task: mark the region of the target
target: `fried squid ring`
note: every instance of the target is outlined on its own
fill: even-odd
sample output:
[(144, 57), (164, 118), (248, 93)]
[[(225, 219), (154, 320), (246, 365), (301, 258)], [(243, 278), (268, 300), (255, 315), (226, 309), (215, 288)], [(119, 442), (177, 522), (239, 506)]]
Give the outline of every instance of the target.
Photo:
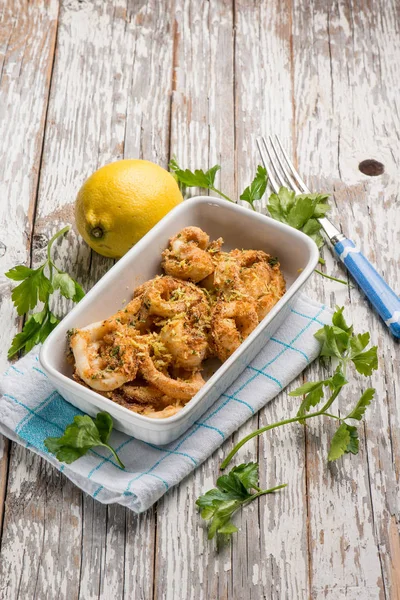
[[(160, 390), (151, 385), (137, 385), (125, 384), (121, 389), (126, 399), (122, 401), (124, 406), (129, 409), (151, 418), (165, 418), (176, 414), (182, 407), (181, 402), (170, 397), (165, 394)], [(132, 401), (135, 403), (132, 407)]]
[(207, 307), (206, 299), (203, 291), (197, 288), (195, 285), (188, 282), (179, 280), (169, 276), (156, 278), (146, 289), (142, 297), (142, 306), (147, 315), (152, 315), (169, 318), (186, 311), (190, 308), (199, 303), (203, 303), (203, 308)]
[(263, 319), (284, 294), (286, 290), (286, 286), (284, 278), (280, 270), (279, 265), (275, 265), (272, 269), (271, 278), (267, 293), (258, 298), (256, 304), (256, 308), (259, 320), (260, 321)]
[(244, 339), (246, 339), (258, 324), (258, 318), (254, 303), (242, 300), (237, 300), (228, 302), (218, 301), (214, 308), (212, 319), (212, 332), (216, 353), (219, 359), (223, 362), (238, 348)]
[(173, 378), (157, 370), (149, 354), (145, 352), (145, 355), (141, 357), (141, 373), (146, 380), (154, 386), (169, 396), (177, 400), (181, 400), (186, 401), (191, 399), (201, 388), (205, 383), (200, 373), (198, 372), (192, 373), (189, 380), (185, 381)]
[(142, 297), (136, 297), (128, 303), (124, 308), (120, 310), (112, 317), (108, 320), (109, 322), (114, 321), (118, 321), (123, 324), (127, 324), (133, 322), (142, 305)]
[(176, 366), (186, 368), (191, 370), (200, 366), (206, 355), (208, 344), (207, 336), (204, 330), (201, 326), (191, 326), (189, 318), (184, 314), (176, 317), (170, 320), (165, 324), (160, 333), (160, 340), (171, 354)]
[[(190, 280), (195, 283), (203, 279), (209, 275), (214, 271), (214, 264), (210, 254), (207, 250), (209, 242), (209, 236), (198, 227), (187, 227), (169, 240), (169, 248), (162, 253), (162, 267), (167, 274), (185, 280)], [(211, 247), (213, 252), (218, 251), (218, 245)]]
[(81, 379), (90, 387), (99, 391), (111, 391), (117, 388), (136, 377), (138, 366), (137, 348), (131, 334), (131, 328), (128, 333), (127, 327), (118, 323), (113, 319), (92, 324), (82, 329), (74, 331), (70, 338), (70, 347), (74, 355), (76, 372)]

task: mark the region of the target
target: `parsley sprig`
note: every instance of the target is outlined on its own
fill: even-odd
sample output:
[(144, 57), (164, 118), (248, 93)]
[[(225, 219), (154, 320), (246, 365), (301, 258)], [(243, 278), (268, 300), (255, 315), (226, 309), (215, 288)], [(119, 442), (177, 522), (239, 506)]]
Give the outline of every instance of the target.
[[(270, 216), (274, 219), (289, 225), (303, 232), (314, 240), (320, 250), (324, 244), (324, 240), (321, 234), (322, 227), (317, 219), (324, 216), (330, 209), (328, 201), (329, 195), (316, 193), (296, 195), (294, 191), (282, 186), (277, 193), (273, 193), (269, 196), (267, 207)], [(234, 201), (214, 186), (216, 173), (221, 169), (220, 165), (216, 165), (207, 171), (198, 169), (193, 172), (188, 169), (182, 170), (174, 156), (169, 165), (170, 170), (181, 187), (183, 194), (187, 187), (199, 187), (212, 190), (227, 200)], [(266, 169), (260, 165), (258, 165), (253, 181), (242, 193), (239, 198), (249, 203), (252, 209), (256, 210), (254, 203), (262, 198), (266, 191), (268, 183), (268, 174)], [(320, 276), (348, 286), (348, 281), (327, 275), (320, 270), (314, 269)], [(320, 258), (319, 263), (325, 264), (324, 260)]]
[(119, 466), (123, 469), (126, 468), (115, 451), (108, 443), (113, 427), (113, 421), (111, 416), (106, 412), (99, 412), (94, 420), (88, 415), (79, 415), (75, 416), (73, 422), (67, 425), (63, 435), (59, 437), (49, 437), (44, 440), (44, 444), (50, 453), (54, 454), (59, 461), (70, 464), (79, 458), (85, 455), (90, 450), (95, 447), (102, 446), (108, 449), (113, 455)]
[(274, 219), (289, 225), (301, 231), (313, 239), (320, 249), (324, 244), (324, 240), (321, 234), (321, 226), (316, 219), (322, 217), (331, 209), (328, 203), (329, 194), (305, 194), (297, 195), (292, 191), (285, 187), (281, 187), (278, 193), (272, 193), (269, 198), (267, 206), (270, 215)]
[[(255, 437), (276, 428), (294, 423), (299, 423), (305, 425), (308, 419), (320, 417), (330, 418), (337, 422), (338, 426), (331, 440), (327, 460), (332, 461), (337, 460), (345, 454), (357, 454), (359, 450), (359, 441), (357, 425), (362, 419), (375, 394), (375, 388), (367, 388), (350, 411), (344, 417), (339, 414), (332, 414), (330, 410), (333, 404), (348, 383), (347, 372), (351, 365), (361, 375), (368, 377), (378, 368), (377, 347), (372, 345), (369, 349), (370, 333), (355, 334), (352, 326), (347, 324), (343, 314), (344, 308), (337, 307), (330, 325), (326, 325), (314, 334), (321, 344), (320, 359), (325, 362), (331, 360), (336, 364), (333, 374), (326, 379), (307, 382), (293, 391), (289, 395), (295, 397), (304, 397), (295, 416), (263, 427), (254, 431), (237, 443), (221, 464), (220, 469), (224, 470), (242, 446)], [(203, 510), (207, 508), (204, 498), (213, 498), (214, 489), (199, 498), (197, 503)], [(215, 514), (201, 511), (202, 517), (206, 519)], [(248, 496), (246, 503), (258, 496), (253, 493), (253, 497)], [(231, 527), (232, 531), (222, 531), (226, 533), (235, 532)], [(245, 469), (246, 465), (241, 465), (240, 469)], [(216, 512), (217, 518), (220, 513)], [(317, 410), (311, 411), (319, 406)]]
[(196, 504), (201, 510), (201, 517), (209, 522), (208, 535), (208, 539), (212, 539), (217, 533), (222, 534), (231, 534), (238, 531), (237, 527), (232, 523), (231, 518), (233, 514), (243, 506), (251, 502), (260, 496), (272, 493), (286, 487), (287, 483), (272, 488), (263, 490), (258, 487), (258, 481), (259, 477), (258, 470), (259, 468), (257, 463), (250, 462), (232, 468), (228, 474), (220, 476), (216, 481), (217, 488), (212, 489), (207, 492), (196, 500)]
[(255, 177), (249, 186), (245, 188), (244, 192), (240, 195), (240, 199), (245, 201), (249, 203), (252, 209), (255, 211), (254, 201), (261, 199), (265, 193), (267, 188), (268, 182), (268, 175), (266, 169), (260, 165), (258, 165)]
[(30, 315), (21, 332), (15, 336), (8, 352), (8, 358), (12, 358), (19, 351), (29, 352), (35, 345), (44, 341), (59, 322), (59, 318), (50, 310), (50, 298), (55, 290), (59, 290), (62, 296), (77, 302), (84, 296), (84, 292), (80, 285), (66, 273), (61, 271), (51, 258), (51, 249), (55, 240), (70, 230), (70, 226), (66, 226), (51, 238), (47, 247), (47, 260), (39, 267), (34, 269), (21, 265), (17, 265), (4, 274), (11, 280), (22, 282), (12, 290), (12, 299), (19, 315), (22, 316), (35, 308), (39, 301), (45, 304), (41, 310)]
[(183, 192), (186, 188), (197, 187), (212, 190), (225, 199), (231, 202), (234, 201), (214, 186), (215, 184), (216, 173), (222, 168), (218, 164), (206, 171), (201, 169), (197, 169), (193, 172), (188, 169), (184, 170), (179, 166), (175, 157), (173, 157), (169, 164), (169, 168), (172, 173), (179, 184), (183, 187)]

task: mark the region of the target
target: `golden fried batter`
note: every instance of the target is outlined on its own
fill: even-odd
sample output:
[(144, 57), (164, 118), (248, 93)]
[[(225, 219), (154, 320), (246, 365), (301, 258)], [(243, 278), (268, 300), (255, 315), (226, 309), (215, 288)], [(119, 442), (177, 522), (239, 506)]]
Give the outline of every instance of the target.
[(69, 342), (75, 365), (74, 379), (130, 410), (152, 418), (165, 418), (175, 414), (205, 385), (201, 372), (205, 359), (214, 356), (225, 362), (285, 293), (285, 283), (278, 261), (262, 251), (236, 249), (226, 253), (221, 250), (223, 242), (222, 237), (210, 243), (208, 235), (197, 227), (187, 227), (170, 239), (168, 248), (162, 253), (162, 266), (166, 275), (158, 276), (135, 289), (133, 299), (122, 309), (108, 319), (69, 333)]

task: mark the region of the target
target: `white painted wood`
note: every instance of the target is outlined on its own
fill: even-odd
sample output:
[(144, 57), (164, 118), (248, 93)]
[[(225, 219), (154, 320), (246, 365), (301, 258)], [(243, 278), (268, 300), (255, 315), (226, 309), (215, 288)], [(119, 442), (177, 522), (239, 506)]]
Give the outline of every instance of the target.
[[(295, 126), (298, 131), (298, 158), (302, 172), (330, 190), (335, 190), (333, 217), (385, 276), (391, 285), (396, 286), (399, 266), (398, 239), (400, 223), (394, 206), (398, 192), (398, 172), (395, 148), (398, 148), (399, 118), (387, 99), (400, 75), (398, 63), (390, 58), (399, 53), (398, 26), (395, 4), (388, 2), (384, 8), (373, 2), (372, 10), (342, 2), (328, 10), (322, 5), (299, 6), (294, 15), (294, 78), (296, 94)], [(391, 516), (399, 513), (399, 462), (398, 441), (399, 405), (395, 395), (399, 380), (394, 370), (399, 358), (399, 348), (356, 287), (340, 290), (338, 285), (313, 278), (316, 297), (346, 305), (348, 314), (357, 331), (371, 330), (372, 342), (379, 344), (380, 370), (368, 381), (352, 372), (352, 385), (341, 404), (343, 410), (371, 383), (377, 388), (377, 397), (373, 407), (368, 410), (360, 454), (327, 467), (324, 457), (327, 451), (326, 440), (335, 431), (331, 424), (310, 424), (307, 437), (307, 484), (309, 495), (311, 578), (311, 597), (368, 599), (396, 597), (394, 593), (396, 576), (390, 566), (390, 538)], [(374, 158), (384, 163), (386, 172), (382, 177), (370, 178), (360, 173), (358, 167), (360, 160)], [(332, 260), (329, 251), (325, 251), (329, 273), (345, 275), (341, 267)], [(310, 373), (316, 375), (322, 372), (315, 364)], [(377, 14), (385, 14), (383, 21), (376, 18)], [(311, 33), (307, 38), (302, 34), (306, 30)]]
[[(170, 151), (184, 167), (203, 168), (219, 162), (222, 166), (222, 184), (228, 193), (234, 193), (234, 145), (233, 126), (234, 120), (233, 97), (233, 18), (231, 2), (225, 1), (212, 6), (206, 1), (188, 3), (177, 1), (174, 7), (175, 22), (173, 31), (174, 43), (174, 65), (171, 122), (171, 136)], [(213, 485), (222, 454), (218, 451), (215, 457), (199, 468), (176, 489), (165, 495), (157, 505), (157, 536), (155, 572), (155, 597), (169, 600), (218, 598), (222, 599), (233, 597), (231, 551), (229, 544), (216, 553), (215, 546), (207, 541), (206, 531), (198, 516), (195, 500), (202, 491)]]
[[(120, 158), (142, 156), (166, 166), (170, 154), (176, 154), (182, 165), (194, 168), (222, 164), (218, 185), (235, 199), (249, 182), (259, 161), (254, 140), (258, 133), (278, 132), (305, 176), (316, 188), (334, 191), (332, 216), (356, 242), (395, 288), (399, 269), (398, 173), (400, 16), (397, 0), (365, 2), (342, 0), (331, 6), (319, 1), (256, 3), (247, 0), (183, 1), (65, 0), (61, 5), (54, 56), (58, 3), (20, 2), (1, 6), (0, 37), (0, 111), (0, 138), (7, 150), (0, 166), (0, 265), (4, 270), (19, 262), (38, 264), (49, 236), (72, 219), (72, 203), (83, 180), (100, 165)], [(259, 501), (234, 518), (242, 531), (220, 549), (208, 540), (195, 506), (196, 497), (214, 484), (221, 459), (237, 439), (254, 428), (295, 412), (297, 403), (284, 392), (175, 489), (162, 498), (157, 507), (138, 517), (117, 506), (105, 507), (87, 497), (53, 469), (21, 447), (13, 447), (7, 479), (8, 460), (0, 462), (0, 506), (7, 495), (0, 558), (0, 598), (169, 599), (347, 599), (400, 599), (399, 557), (400, 469), (399, 348), (354, 286), (350, 289), (314, 276), (308, 292), (332, 305), (344, 303), (357, 330), (369, 329), (380, 350), (380, 370), (370, 381), (377, 389), (377, 402), (368, 412), (359, 455), (328, 466), (325, 458), (332, 425), (314, 422), (305, 431), (299, 426), (273, 432), (245, 447), (236, 460), (259, 460), (263, 486), (288, 481), (289, 489)], [(112, 262), (92, 254), (73, 231), (55, 249), (57, 260), (89, 288), (109, 267)], [(0, 281), (0, 363), (6, 365), (5, 350), (17, 326), (7, 287)], [(375, 158), (385, 164), (385, 175), (371, 179), (357, 171), (360, 159)], [(354, 382), (342, 404), (345, 409), (370, 382), (353, 374)], [(326, 248), (327, 272), (344, 277), (345, 273)], [(323, 374), (317, 363), (303, 375), (307, 379)], [(57, 311), (67, 310), (68, 304), (57, 301)]]
[[(262, 485), (267, 487), (282, 483), (289, 483), (289, 490), (259, 500), (259, 506), (243, 512), (243, 530), (233, 546), (235, 589), (239, 589), (242, 597), (261, 598), (297, 598), (308, 597), (308, 566), (306, 529), (307, 511), (305, 496), (305, 477), (304, 437), (301, 430), (296, 433), (286, 428), (259, 439), (258, 455)], [(236, 124), (238, 189), (243, 190), (253, 177), (258, 164), (262, 164), (258, 152), (255, 138), (260, 134), (278, 133), (291, 151), (292, 85), (290, 67), (290, 21), (287, 16), (291, 6), (285, 2), (271, 6), (261, 2), (256, 12), (253, 3), (238, 1), (236, 5)], [(259, 413), (259, 426), (271, 423), (295, 412), (295, 401), (288, 400), (286, 390)], [(302, 383), (300, 377), (294, 386)]]
[[(165, 54), (165, 90), (155, 76), (150, 87), (145, 77), (135, 82), (134, 66), (144, 59), (147, 47), (152, 52), (161, 72), (163, 67), (155, 38), (149, 26), (154, 13), (139, 3), (127, 10), (124, 2), (99, 2), (93, 3), (65, 2), (60, 12), (56, 57), (52, 81), (35, 225), (34, 265), (42, 260), (44, 248), (50, 236), (73, 218), (72, 206), (77, 192), (86, 177), (104, 163), (123, 157), (127, 123), (131, 120), (128, 103), (143, 97), (142, 103), (148, 107), (154, 91), (167, 98), (171, 83), (171, 55)], [(85, 496), (64, 478), (28, 452), (19, 448), (11, 460), (8, 493), (10, 499), (5, 516), (1, 568), (3, 574), (7, 573), (7, 597), (64, 598), (133, 597), (146, 598), (152, 589), (154, 517), (135, 518), (120, 506), (107, 508), (99, 505)], [(112, 265), (111, 261), (92, 254), (74, 231), (55, 247), (56, 261), (88, 288)], [(155, 154), (166, 155), (168, 134), (160, 141), (158, 131), (168, 131), (169, 115), (168, 109), (159, 116), (165, 120), (154, 127), (151, 117), (145, 120), (142, 127), (148, 137), (153, 137)], [(18, 511), (23, 488), (16, 483), (28, 479), (27, 463), (31, 463), (31, 476), (37, 483), (34, 511)], [(169, 27), (166, 11), (160, 7), (159, 39), (160, 48)], [(131, 155), (140, 155), (143, 136), (139, 128), (138, 145)], [(60, 312), (67, 308), (66, 303), (59, 301), (55, 309)], [(18, 533), (18, 560), (15, 553), (16, 530)], [(47, 480), (43, 471), (53, 473)], [(65, 511), (64, 500), (71, 507)], [(130, 526), (129, 532), (125, 525), (126, 518)], [(125, 581), (120, 574), (126, 571)], [(144, 538), (150, 542), (143, 546)]]
[[(22, 0), (2, 3), (0, 9), (0, 136), (2, 147), (2, 157), (0, 164), (0, 373), (7, 367), (7, 350), (23, 319), (18, 319), (11, 300), (10, 283), (4, 276), (5, 272), (16, 264), (29, 264), (32, 220), (36, 198), (40, 160), (51, 72), (53, 61), (58, 9), (57, 1), (28, 3)], [(10, 443), (0, 436), (1, 453), (0, 464), (0, 532), (3, 524), (4, 501), (7, 493), (9, 455)], [(31, 88), (36, 90), (34, 95), (30, 93)], [(4, 580), (0, 585), (3, 591)]]

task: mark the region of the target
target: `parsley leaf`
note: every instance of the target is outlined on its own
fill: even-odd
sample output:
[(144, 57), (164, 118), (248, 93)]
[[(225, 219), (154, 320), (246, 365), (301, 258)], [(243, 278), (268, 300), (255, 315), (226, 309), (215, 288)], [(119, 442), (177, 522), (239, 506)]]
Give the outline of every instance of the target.
[(61, 294), (67, 299), (71, 299), (75, 302), (79, 302), (83, 298), (85, 294), (81, 286), (72, 278), (66, 273), (59, 272), (54, 275), (53, 282), (53, 286), (54, 290), (59, 289)]
[(345, 306), (342, 307), (336, 306), (334, 316), (333, 314), (332, 320), (332, 324), (338, 328), (350, 334), (353, 330), (353, 326), (348, 326), (343, 315), (344, 307)]
[[(304, 417), (309, 411), (311, 407), (315, 407), (321, 401), (324, 396), (324, 392), (323, 387), (327, 383), (324, 381), (319, 381), (315, 382), (309, 382), (291, 392), (288, 396), (298, 396), (306, 394), (304, 400), (303, 400), (297, 413), (297, 417)], [(306, 421), (302, 420), (299, 422), (303, 423)]]
[(36, 320), (35, 316), (42, 313), (37, 313), (36, 315), (32, 315), (25, 323), (22, 331), (14, 336), (12, 343), (8, 351), (8, 359), (12, 358), (17, 352), (25, 348), (26, 351), (29, 351), (33, 346), (39, 342), (41, 326), (41, 322)]
[(347, 415), (346, 419), (350, 419), (361, 420), (365, 413), (366, 409), (370, 404), (374, 396), (375, 392), (375, 388), (368, 388), (363, 394), (352, 411)]
[[(19, 315), (22, 315), (35, 307), (39, 300), (45, 303), (48, 299), (50, 294), (53, 290), (51, 282), (44, 274), (44, 266), (34, 270), (26, 268), (18, 269), (19, 280), (21, 280), (24, 272), (25, 276), (20, 284), (12, 291), (12, 299)], [(8, 278), (15, 279), (16, 271), (16, 267), (5, 274)]]
[(107, 442), (110, 436), (113, 424), (111, 416), (105, 412), (99, 412), (94, 420), (87, 415), (79, 415), (75, 416), (73, 422), (66, 427), (63, 436), (59, 437), (49, 437), (44, 440), (44, 444), (50, 453), (54, 454), (59, 461), (69, 464), (73, 462), (85, 454), (94, 447), (101, 446), (105, 447), (113, 454), (116, 461), (121, 468), (125, 468), (115, 451)]
[(188, 169), (184, 170), (180, 167), (175, 157), (169, 162), (169, 168), (178, 183), (189, 188), (194, 187), (198, 187), (212, 190), (228, 201), (232, 201), (231, 199), (215, 187), (215, 183), (216, 173), (222, 168), (218, 164), (205, 171), (201, 169), (197, 169), (193, 172)]
[(267, 207), (271, 217), (279, 221), (287, 224), (303, 232), (313, 239), (320, 249), (325, 243), (320, 232), (321, 226), (317, 220), (317, 218), (324, 216), (330, 209), (327, 199), (329, 198), (329, 194), (301, 194), (296, 196), (295, 192), (290, 190), (282, 185), (277, 194), (272, 193), (269, 198)]
[(346, 453), (357, 454), (359, 449), (359, 442), (357, 428), (344, 423), (342, 423), (336, 431), (332, 439), (328, 455), (328, 459), (330, 462), (336, 460)]
[[(58, 288), (63, 296), (77, 302), (84, 296), (84, 292), (80, 285), (67, 274), (60, 271), (51, 259), (50, 251), (55, 240), (69, 230), (71, 226), (66, 226), (52, 237), (48, 244), (47, 251), (47, 261), (37, 269), (32, 269), (23, 265), (18, 265), (9, 270), (5, 275), (12, 280), (22, 282), (12, 290), (12, 299), (19, 315), (23, 315), (36, 307), (39, 301), (44, 303), (43, 309), (39, 312), (33, 313), (27, 320), (21, 332), (15, 335), (8, 352), (8, 358), (12, 358), (19, 351), (29, 352), (37, 344), (43, 342), (60, 321), (51, 311), (49, 306), (51, 294)], [(56, 272), (53, 276), (54, 269)]]
[(238, 531), (237, 527), (232, 523), (231, 518), (234, 513), (242, 506), (250, 502), (259, 496), (272, 493), (287, 486), (286, 484), (263, 490), (258, 489), (258, 463), (250, 463), (242, 464), (233, 468), (228, 474), (220, 476), (217, 480), (217, 488), (211, 489), (196, 500), (196, 504), (201, 510), (201, 517), (210, 522), (208, 532), (208, 538), (211, 539), (218, 533), (223, 534), (231, 534)]
[(236, 466), (230, 471), (239, 478), (243, 485), (247, 488), (255, 488), (258, 483), (258, 463), (250, 462)]
[(368, 332), (354, 336), (350, 339), (350, 347), (349, 356), (358, 372), (369, 377), (378, 367), (377, 346), (373, 346), (368, 350), (364, 352), (364, 351), (370, 340), (370, 335)]
[(372, 372), (378, 368), (377, 345), (364, 352), (359, 354), (351, 358), (356, 369), (359, 373), (363, 375), (368, 376), (372, 375)]
[(254, 201), (260, 200), (265, 193), (267, 187), (268, 181), (268, 177), (267, 170), (263, 167), (260, 164), (257, 168), (256, 174), (253, 180), (249, 186), (245, 188), (244, 192), (240, 195), (240, 199), (248, 202), (255, 211)]
[(342, 358), (342, 351), (347, 348), (350, 337), (348, 333), (332, 325), (324, 325), (322, 329), (318, 330), (315, 334), (315, 336), (322, 345), (320, 355), (322, 357), (331, 357)]
[(8, 278), (13, 280), (16, 281), (21, 281), (30, 277), (31, 277), (34, 272), (34, 270), (30, 268), (23, 265), (18, 265), (12, 268), (7, 272), (5, 274)]
[[(326, 325), (316, 332), (315, 336), (321, 343), (321, 356), (332, 358), (337, 365), (332, 376), (327, 379), (307, 382), (288, 394), (293, 397), (305, 396), (295, 417), (285, 419), (262, 427), (252, 432), (239, 441), (219, 466), (223, 471), (241, 447), (255, 437), (273, 429), (293, 423), (304, 424), (306, 420), (320, 416), (338, 421), (338, 427), (331, 441), (328, 457), (328, 461), (333, 461), (348, 453), (357, 454), (359, 450), (359, 440), (357, 427), (348, 423), (347, 419), (361, 420), (375, 393), (374, 388), (369, 388), (364, 392), (351, 412), (345, 417), (337, 416), (328, 411), (344, 386), (348, 384), (346, 372), (347, 367), (353, 363), (356, 369), (364, 375), (369, 375), (377, 366), (377, 347), (366, 349), (370, 340), (370, 333), (354, 334), (352, 325), (348, 325), (343, 315), (344, 307), (337, 307), (330, 325)], [(258, 464), (248, 463), (233, 468), (229, 473), (218, 478), (217, 487), (200, 496), (196, 503), (200, 508), (202, 517), (210, 522), (208, 534), (210, 539), (218, 533), (231, 533), (238, 530), (230, 519), (234, 512), (260, 495), (279, 489), (284, 486), (261, 491), (258, 487)], [(323, 406), (314, 412), (310, 412), (311, 407), (316, 407), (323, 399), (326, 391), (328, 396)], [(291, 198), (288, 194), (284, 199), (290, 206)]]

